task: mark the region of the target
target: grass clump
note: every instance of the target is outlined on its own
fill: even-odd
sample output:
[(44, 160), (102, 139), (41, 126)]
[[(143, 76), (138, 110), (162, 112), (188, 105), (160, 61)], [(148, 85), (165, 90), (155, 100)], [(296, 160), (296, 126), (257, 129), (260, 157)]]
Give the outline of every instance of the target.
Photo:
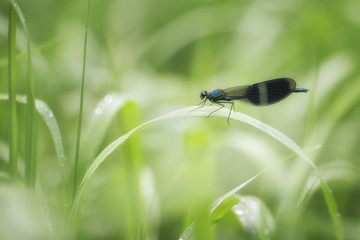
[[(359, 137), (356, 133), (359, 129), (358, 63), (357, 18), (353, 11), (359, 4), (353, 0), (342, 3), (330, 2), (325, 6), (309, 1), (289, 5), (281, 0), (270, 4), (261, 1), (237, 2), (215, 0), (211, 3), (196, 1), (169, 2), (164, 0), (101, 2), (96, 1), (31, 3), (11, 0), (0, 4), (10, 11), (0, 11), (0, 24), (8, 32), (0, 31), (6, 41), (0, 41), (0, 77), (9, 81), (0, 81), (0, 212), (6, 213), (0, 223), (0, 238), (17, 238), (86, 239), (90, 238), (145, 239), (358, 239), (355, 221), (359, 216), (357, 187), (360, 180), (358, 174)], [(237, 102), (227, 125), (228, 109), (224, 108), (207, 117), (217, 106), (208, 106), (192, 111), (201, 91), (249, 84), (279, 77), (293, 77), (299, 86), (312, 90), (306, 94), (292, 96), (275, 105), (259, 108)], [(23, 213), (19, 218), (14, 217), (19, 210)]]

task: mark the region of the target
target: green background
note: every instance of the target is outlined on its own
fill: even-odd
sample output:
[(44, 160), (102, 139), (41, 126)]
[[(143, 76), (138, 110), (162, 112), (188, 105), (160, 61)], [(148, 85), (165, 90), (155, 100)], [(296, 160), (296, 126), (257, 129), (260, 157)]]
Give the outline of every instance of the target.
[[(181, 108), (198, 104), (201, 91), (250, 84), (280, 77), (294, 77), (298, 86), (310, 89), (307, 94), (297, 93), (277, 104), (265, 107), (256, 107), (240, 102), (235, 103), (236, 110), (268, 124), (297, 143), (316, 165), (322, 177), (326, 181), (337, 204), (333, 209), (327, 205), (316, 177), (316, 172), (284, 145), (269, 137), (263, 129), (258, 130), (241, 122), (217, 117), (179, 117), (153, 123), (131, 137), (96, 169), (81, 202), (77, 230), (77, 239), (178, 239), (190, 222), (195, 221), (193, 239), (358, 239), (360, 235), (360, 174), (360, 43), (360, 1), (282, 0), (269, 1), (187, 0), (178, 1), (162, 0), (92, 0), (90, 5), (86, 59), (83, 121), (79, 166), (77, 178), (79, 183), (96, 156), (111, 142), (142, 123)], [(31, 43), (32, 74), (36, 98), (46, 103), (56, 119), (62, 138), (55, 144), (45, 122), (37, 117), (36, 185), (28, 190), (24, 175), (25, 135), (27, 118), (25, 104), (17, 104), (18, 147), (19, 179), (14, 183), (9, 181), (9, 104), (7, 100), (0, 101), (0, 197), (1, 208), (0, 239), (14, 239), (22, 237), (64, 239), (70, 207), (64, 205), (71, 200), (77, 125), (79, 112), (85, 30), (88, 1), (23, 0), (18, 3), (26, 22)], [(257, 174), (264, 169), (269, 169), (237, 193), (261, 202), (264, 226), (247, 226), (234, 212), (228, 211), (216, 224), (209, 221), (210, 211), (216, 199)], [(8, 94), (9, 2), (0, 0), (0, 94)], [(27, 63), (26, 34), (16, 14), (16, 93), (26, 95)], [(342, 230), (336, 228), (329, 213), (336, 208), (340, 215)], [(64, 148), (65, 170), (63, 178), (56, 149)]]

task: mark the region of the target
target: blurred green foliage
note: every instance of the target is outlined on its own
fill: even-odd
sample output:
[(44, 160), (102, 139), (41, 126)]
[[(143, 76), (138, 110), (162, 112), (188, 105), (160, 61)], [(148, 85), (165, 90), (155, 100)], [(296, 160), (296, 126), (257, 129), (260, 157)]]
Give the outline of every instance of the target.
[[(80, 180), (93, 161), (106, 146), (141, 123), (177, 109), (198, 103), (200, 91), (249, 84), (279, 77), (293, 77), (299, 86), (311, 89), (307, 94), (296, 94), (275, 105), (259, 108), (240, 103), (235, 104), (236, 110), (254, 117), (278, 130), (300, 145), (312, 159), (332, 191), (342, 222), (345, 239), (360, 239), (360, 177), (358, 173), (360, 169), (360, 69), (360, 1), (282, 0), (267, 1), (203, 0), (109, 0), (105, 1), (91, 0), (85, 82), (83, 138), (80, 147)], [(304, 166), (304, 162), (296, 158), (279, 163), (294, 153), (260, 131), (236, 121), (228, 125), (224, 118), (176, 118), (154, 123), (129, 138), (127, 142), (109, 156), (93, 175), (81, 204), (77, 233), (78, 239), (177, 239), (193, 221), (194, 239), (339, 239), (323, 195), (312, 171)], [(18, 4), (24, 14), (32, 45), (32, 72), (35, 85), (35, 95), (49, 106), (44, 111), (56, 118), (60, 134), (49, 122), (37, 121), (37, 163), (36, 186), (34, 191), (25, 190), (24, 175), (26, 108), (18, 103), (19, 153), (19, 184), (13, 185), (8, 182), (9, 122), (8, 101), (0, 97), (0, 231), (0, 238), (39, 238), (63, 239), (70, 210), (70, 193), (78, 114), (87, 1), (19, 0)], [(263, 205), (266, 219), (274, 218), (274, 226), (268, 235), (256, 228), (252, 231), (231, 211), (213, 225), (210, 220), (212, 205), (219, 197), (265, 169), (270, 169), (238, 193)], [(8, 39), (9, 1), (0, 0), (0, 93), (8, 94)], [(25, 94), (27, 65), (25, 33), (17, 17), (16, 62), (17, 92), (20, 96)], [(58, 149), (65, 149), (65, 156), (61, 156)]]

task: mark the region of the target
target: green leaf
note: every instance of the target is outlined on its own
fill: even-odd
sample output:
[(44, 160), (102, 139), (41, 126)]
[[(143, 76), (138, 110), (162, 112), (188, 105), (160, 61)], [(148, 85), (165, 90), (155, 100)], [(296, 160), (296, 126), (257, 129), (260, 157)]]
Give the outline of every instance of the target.
[(233, 196), (230, 196), (226, 198), (221, 200), (220, 202), (216, 204), (216, 208), (212, 209), (212, 211), (210, 217), (211, 222), (215, 223), (221, 219), (226, 214), (231, 210), (233, 206), (239, 202), (239, 200), (237, 197)]
[(337, 205), (330, 189), (324, 180), (320, 178), (320, 185), (322, 189), (323, 193), (328, 209), (333, 221), (335, 229), (336, 236), (338, 240), (343, 240), (344, 238), (344, 234), (342, 224), (340, 217), (340, 214), (338, 210)]
[(273, 231), (275, 227), (275, 223), (272, 215), (270, 211), (260, 199), (255, 197), (249, 196), (242, 196), (236, 195), (238, 202), (232, 209), (234, 213), (237, 217), (244, 229), (249, 235), (253, 235), (261, 239), (269, 239), (269, 234)]

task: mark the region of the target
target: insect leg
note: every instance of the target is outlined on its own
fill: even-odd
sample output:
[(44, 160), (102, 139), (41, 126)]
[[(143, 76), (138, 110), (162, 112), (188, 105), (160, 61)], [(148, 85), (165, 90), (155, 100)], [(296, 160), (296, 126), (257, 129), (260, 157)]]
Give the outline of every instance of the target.
[(216, 104), (222, 106), (220, 107), (209, 114), (208, 117), (217, 111), (218, 111), (223, 108), (224, 108), (224, 104), (228, 104), (227, 103), (231, 104), (231, 106), (228, 117), (227, 121), (230, 126), (229, 118), (230, 119), (231, 112), (234, 107), (234, 101), (219, 101), (221, 102), (217, 101), (219, 102), (214, 102), (211, 104)]
[(199, 103), (200, 105), (202, 102), (202, 105), (196, 108), (195, 108), (192, 110), (190, 112), (194, 111), (203, 107), (204, 107), (205, 104), (207, 100), (206, 98), (205, 100)]
[(230, 126), (230, 124), (229, 120), (231, 113), (232, 109), (234, 108), (235, 110), (234, 105), (234, 101), (231, 101), (231, 106), (228, 117), (227, 121)]
[(216, 104), (222, 106), (220, 107), (217, 109), (216, 109), (207, 116), (210, 117), (210, 115), (211, 115), (216, 112), (223, 108), (224, 108), (224, 104), (222, 103), (228, 103), (226, 102), (212, 102), (212, 104)]

